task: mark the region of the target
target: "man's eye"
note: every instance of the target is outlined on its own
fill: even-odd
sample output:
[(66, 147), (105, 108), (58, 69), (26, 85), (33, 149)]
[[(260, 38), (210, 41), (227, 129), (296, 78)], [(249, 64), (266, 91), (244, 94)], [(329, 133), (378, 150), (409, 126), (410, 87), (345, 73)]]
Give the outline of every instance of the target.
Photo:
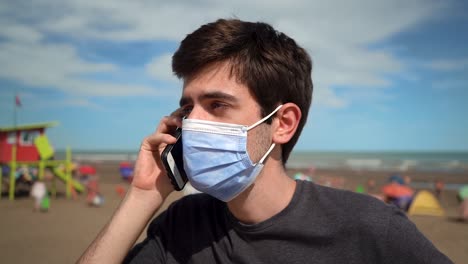
[(224, 103), (218, 102), (214, 102), (212, 103), (211, 104), (211, 108), (213, 109), (224, 108), (228, 106)]

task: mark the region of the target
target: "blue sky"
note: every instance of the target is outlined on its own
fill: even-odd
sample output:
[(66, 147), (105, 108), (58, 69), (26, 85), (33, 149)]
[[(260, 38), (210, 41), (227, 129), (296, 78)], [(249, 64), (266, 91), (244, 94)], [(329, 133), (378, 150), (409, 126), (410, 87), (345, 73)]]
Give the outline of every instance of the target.
[(57, 150), (69, 146), (75, 149), (102, 150), (137, 150), (142, 139), (153, 131), (161, 118), (176, 108), (181, 91), (181, 83), (171, 73), (170, 58), (184, 36), (203, 24), (221, 17), (235, 17), (245, 20), (267, 22), (292, 37), (310, 53), (314, 62), (313, 79), (315, 84), (313, 103), (307, 124), (296, 149), (304, 151), (445, 151), (468, 151), (468, 45), (468, 4), (464, 1), (437, 1), (427, 0), (381, 1), (364, 0), (354, 1), (239, 1), (224, 4), (217, 1), (101, 1), (89, 0), (75, 1), (1, 1), (0, 6), (0, 120), (0, 126), (11, 126), (13, 122), (14, 94), (18, 92), (23, 105), (18, 111), (18, 123), (59, 121), (60, 125), (48, 130), (50, 139)]

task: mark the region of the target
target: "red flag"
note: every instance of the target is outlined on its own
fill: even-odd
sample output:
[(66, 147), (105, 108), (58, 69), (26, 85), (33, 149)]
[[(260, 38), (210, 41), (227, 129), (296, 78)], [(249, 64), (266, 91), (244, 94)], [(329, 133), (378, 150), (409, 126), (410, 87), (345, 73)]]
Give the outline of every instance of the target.
[(21, 107), (22, 105), (20, 99), (18, 95), (16, 95), (15, 98), (15, 102), (17, 107)]

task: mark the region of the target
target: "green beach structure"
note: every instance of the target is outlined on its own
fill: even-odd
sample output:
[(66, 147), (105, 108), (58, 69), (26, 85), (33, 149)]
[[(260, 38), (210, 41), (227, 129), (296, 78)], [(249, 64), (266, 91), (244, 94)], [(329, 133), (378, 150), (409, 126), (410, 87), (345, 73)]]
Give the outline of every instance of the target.
[[(54, 182), (56, 178), (66, 183), (66, 197), (70, 198), (73, 189), (79, 192), (85, 191), (83, 185), (76, 181), (72, 177), (72, 158), (71, 149), (67, 148), (65, 160), (54, 160), (54, 150), (49, 141), (45, 132), (47, 128), (57, 126), (58, 122), (47, 122), (43, 123), (16, 125), (12, 127), (0, 127), (0, 190), (3, 194), (4, 188), (8, 193), (9, 200), (14, 200), (15, 196), (15, 186), (17, 179), (17, 169), (21, 166), (37, 168), (38, 179), (44, 179), (44, 173), (46, 169), (50, 169), (54, 176)], [(53, 184), (52, 195), (56, 194), (55, 184)]]

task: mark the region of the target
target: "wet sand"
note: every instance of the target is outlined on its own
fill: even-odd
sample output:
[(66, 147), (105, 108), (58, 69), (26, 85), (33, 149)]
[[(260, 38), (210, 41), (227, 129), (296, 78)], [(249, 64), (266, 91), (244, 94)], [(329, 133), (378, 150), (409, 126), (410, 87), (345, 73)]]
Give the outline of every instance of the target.
[[(118, 171), (118, 163), (101, 163), (96, 165), (98, 173), (101, 177), (100, 187), (105, 199), (104, 205), (99, 208), (86, 206), (85, 195), (81, 194), (76, 200), (68, 200), (63, 195), (64, 185), (57, 181), (58, 197), (51, 200), (51, 209), (48, 213), (33, 212), (33, 201), (27, 197), (19, 197), (14, 201), (9, 201), (4, 195), (0, 201), (0, 263), (74, 263), (109, 219), (121, 200), (115, 189), (118, 184), (125, 187), (129, 186), (120, 178)], [(468, 223), (456, 221), (458, 204), (455, 191), (443, 191), (441, 203), (447, 213), (447, 217), (419, 216), (409, 216), (417, 226), (436, 246), (456, 263), (465, 263), (468, 257)], [(336, 170), (317, 170), (315, 180), (323, 182), (332, 179), (339, 179), (338, 183), (342, 184), (342, 188), (353, 190), (360, 184), (364, 184), (370, 178), (376, 179), (377, 188), (385, 182), (390, 172), (380, 172)], [(432, 181), (438, 178), (443, 178), (446, 183), (468, 183), (468, 173), (461, 174), (421, 173), (412, 172), (404, 174), (411, 176), (412, 180), (417, 182)], [(162, 209), (183, 195), (179, 192), (174, 192), (166, 202)], [(298, 170), (288, 170), (292, 177)], [(144, 237), (143, 233), (140, 240)]]

